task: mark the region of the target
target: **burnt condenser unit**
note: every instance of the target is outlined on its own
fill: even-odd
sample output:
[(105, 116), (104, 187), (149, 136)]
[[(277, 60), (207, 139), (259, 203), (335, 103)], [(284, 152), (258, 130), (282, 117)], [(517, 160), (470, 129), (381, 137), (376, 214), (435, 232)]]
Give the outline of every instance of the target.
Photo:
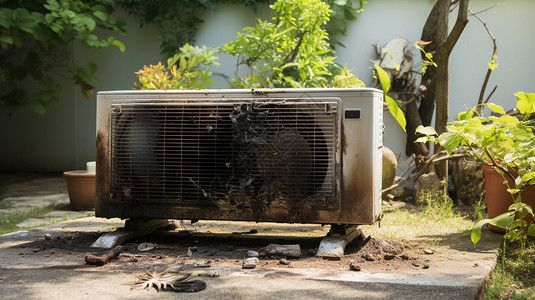
[(383, 93), (375, 89), (348, 89), (322, 88), (316, 89), (208, 90), (182, 91), (119, 91), (99, 92), (97, 98), (97, 191), (96, 216), (101, 217), (164, 219), (255, 221), (299, 223), (342, 224), (371, 224), (377, 220), (381, 212), (380, 196), (382, 167)]

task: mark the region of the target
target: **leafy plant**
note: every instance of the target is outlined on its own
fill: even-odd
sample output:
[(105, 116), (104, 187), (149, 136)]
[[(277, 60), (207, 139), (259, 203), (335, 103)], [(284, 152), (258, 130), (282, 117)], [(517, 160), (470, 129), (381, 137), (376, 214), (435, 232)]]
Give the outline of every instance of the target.
[[(509, 186), (508, 191), (514, 199), (514, 204), (509, 207), (509, 211), (492, 219), (482, 219), (477, 222), (472, 231), (472, 241), (476, 244), (481, 237), (481, 227), (488, 223), (507, 230), (505, 238), (512, 240), (524, 239), (528, 236), (535, 236), (535, 224), (527, 223), (525, 216), (535, 216), (531, 206), (522, 202), (521, 196), (526, 187), (535, 184), (535, 139), (532, 122), (528, 120), (530, 116), (535, 110), (535, 94), (519, 92), (515, 94), (517, 101), (517, 108), (524, 116), (522, 120), (506, 114), (502, 106), (490, 103), (479, 105), (459, 114), (457, 121), (448, 122), (447, 131), (438, 136), (432, 127), (417, 127), (417, 132), (425, 135), (416, 141), (423, 142), (429, 141), (441, 144), (451, 156), (452, 150), (460, 146), (464, 148), (468, 154), (476, 159), (492, 166), (506, 179), (508, 177), (514, 180), (514, 186)], [(502, 115), (485, 117), (478, 113), (480, 106), (486, 107)]]
[(325, 29), (325, 24), (329, 21), (329, 17), (332, 12), (327, 4), (319, 0), (282, 0), (270, 6), (275, 14), (272, 22), (258, 20), (258, 24), (254, 27), (245, 27), (243, 33), (238, 33), (238, 39), (225, 45), (219, 51), (238, 57), (238, 67), (243, 66), (247, 67), (249, 74), (240, 76), (236, 70), (236, 78), (230, 82), (232, 87), (252, 88), (263, 87), (318, 87), (328, 82), (328, 78), (332, 73), (328, 70), (333, 67), (335, 57), (326, 54), (332, 51), (327, 41), (328, 35)]
[(143, 66), (145, 67), (137, 72), (140, 85), (135, 84), (136, 89), (206, 89), (208, 85), (213, 85), (215, 84), (210, 78), (212, 74), (209, 70), (209, 66), (215, 66), (219, 65), (218, 58), (213, 56), (213, 50), (205, 46), (201, 48), (187, 44), (180, 48), (180, 52), (167, 60), (167, 65), (163, 65), (159, 61), (157, 65)]
[[(0, 11), (0, 107), (6, 114), (12, 114), (17, 108), (27, 105), (31, 106), (36, 113), (44, 114), (48, 106), (57, 105), (62, 90), (54, 75), (73, 79), (75, 83), (80, 85), (85, 95), (90, 95), (92, 88), (91, 83), (99, 81), (95, 74), (97, 67), (91, 63), (85, 67), (72, 65), (65, 60), (69, 57), (69, 44), (76, 40), (86, 47), (99, 48), (114, 46), (124, 52), (124, 45), (112, 36), (101, 38), (94, 33), (99, 28), (108, 29), (122, 34), (126, 33), (124, 21), (110, 15), (113, 11), (112, 1), (106, 0), (83, 1), (67, 0), (50, 0), (42, 1), (32, 0), (30, 1), (3, 1)], [(36, 89), (27, 91), (26, 87), (33, 82)]]
[[(194, 44), (199, 25), (204, 21), (199, 16), (199, 11), (217, 11), (222, 4), (227, 3), (241, 3), (255, 11), (261, 6), (275, 2), (272, 0), (248, 0), (244, 1), (230, 0), (153, 0), (149, 1), (141, 0), (117, 0), (116, 2), (125, 10), (139, 18), (141, 27), (147, 24), (154, 24), (158, 31), (157, 37), (160, 42), (160, 48), (162, 53), (170, 56), (178, 52), (180, 47), (187, 43)], [(362, 0), (326, 0), (325, 2), (330, 5), (334, 12), (331, 22), (327, 25), (326, 29), (331, 37), (330, 43), (334, 44), (340, 44), (337, 40), (337, 36), (347, 34), (347, 23), (356, 19), (357, 15), (361, 12), (366, 1)]]
[(365, 84), (353, 74), (350, 72), (353, 70), (348, 70), (346, 65), (339, 74), (334, 76), (333, 80), (332, 85), (335, 88), (352, 88), (365, 87)]
[(438, 190), (439, 191), (433, 193), (427, 190), (422, 191), (420, 198), (418, 202), (423, 204), (423, 215), (434, 218), (435, 220), (440, 221), (450, 218), (460, 217), (460, 213), (453, 211), (453, 200), (449, 196), (447, 192), (447, 186), (445, 180), (442, 183), (442, 189)]
[(430, 52), (425, 51), (424, 48), (425, 46), (430, 44), (431, 42), (418, 41), (412, 44), (423, 53), (425, 58), (424, 57), (421, 61), (422, 68), (421, 69), (422, 76), (426, 73), (427, 69), (427, 68), (431, 66), (436, 68), (437, 64), (433, 61), (433, 54)]

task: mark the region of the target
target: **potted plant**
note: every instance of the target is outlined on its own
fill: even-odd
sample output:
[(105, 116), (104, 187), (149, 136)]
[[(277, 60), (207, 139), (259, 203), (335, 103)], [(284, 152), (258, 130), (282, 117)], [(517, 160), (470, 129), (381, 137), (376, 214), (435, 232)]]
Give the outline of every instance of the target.
[[(480, 105), (460, 113), (457, 120), (448, 122), (446, 132), (438, 135), (432, 127), (420, 127), (415, 131), (423, 135), (417, 142), (425, 142), (429, 141), (438, 143), (444, 147), (449, 155), (458, 147), (462, 147), (468, 155), (483, 163), (484, 169), (485, 182), (487, 189), (487, 205), (489, 214), (486, 219), (481, 218), (474, 226), (472, 230), (472, 241), (476, 244), (481, 236), (481, 228), (485, 223), (505, 230), (505, 239), (518, 240), (531, 236), (535, 236), (535, 225), (532, 221), (534, 215), (532, 207), (535, 203), (535, 139), (533, 122), (529, 120), (531, 113), (535, 112), (535, 94), (519, 92), (515, 94), (517, 101), (516, 109), (522, 115), (520, 119), (514, 116), (508, 115), (501, 106), (490, 103)], [(501, 115), (484, 117), (481, 112), (486, 107)], [(496, 195), (497, 188), (501, 188), (500, 194)], [(500, 205), (505, 211), (499, 212)]]

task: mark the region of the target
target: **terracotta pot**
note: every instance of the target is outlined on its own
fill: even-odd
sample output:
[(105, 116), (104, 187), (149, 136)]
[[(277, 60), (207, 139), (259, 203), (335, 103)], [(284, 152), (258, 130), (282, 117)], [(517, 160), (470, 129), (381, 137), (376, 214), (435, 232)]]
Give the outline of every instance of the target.
[(69, 171), (62, 173), (66, 181), (71, 205), (71, 209), (76, 210), (92, 210), (95, 208), (96, 194), (96, 175), (93, 173), (89, 173), (85, 170), (79, 170), (75, 171)]
[[(508, 209), (514, 202), (512, 195), (507, 190), (507, 186), (504, 182), (504, 178), (491, 166), (487, 165), (483, 165), (483, 172), (485, 181), (487, 209), (488, 218), (493, 218), (508, 211)], [(535, 186), (528, 186), (522, 194), (522, 202), (530, 205), (535, 209)], [(504, 229), (488, 224), (490, 230), (500, 233), (505, 233)], [(515, 187), (514, 181), (510, 178), (508, 178), (508, 183), (511, 188)], [(533, 219), (530, 217), (526, 220), (531, 223)]]

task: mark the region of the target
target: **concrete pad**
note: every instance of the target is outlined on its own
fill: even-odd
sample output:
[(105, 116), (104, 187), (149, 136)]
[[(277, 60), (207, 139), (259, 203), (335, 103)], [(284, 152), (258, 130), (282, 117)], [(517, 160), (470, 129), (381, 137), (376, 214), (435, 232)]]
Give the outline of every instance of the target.
[(70, 202), (67, 194), (59, 193), (61, 194), (37, 195), (29, 196), (11, 197), (7, 197), (2, 200), (3, 202), (8, 203), (14, 207), (44, 207), (48, 206), (52, 204), (66, 204)]
[[(209, 267), (210, 272), (219, 276), (203, 275), (199, 278), (208, 284), (206, 290), (192, 294), (187, 294), (138, 290), (131, 290), (126, 283), (135, 279), (135, 274), (145, 270), (124, 269), (124, 262), (113, 262), (103, 267), (96, 267), (85, 265), (83, 258), (85, 254), (78, 252), (67, 252), (61, 255), (54, 255), (48, 250), (35, 248), (34, 242), (45, 238), (45, 234), (50, 234), (52, 238), (79, 232), (111, 232), (124, 225), (124, 221), (116, 219), (108, 220), (90, 217), (22, 231), (0, 236), (0, 299), (177, 299), (361, 299), (477, 299), (481, 287), (495, 265), (500, 240), (498, 235), (489, 236), (483, 243), (493, 242), (480, 251), (474, 252), (462, 252), (456, 259), (444, 260), (430, 256), (433, 264), (430, 269), (395, 270), (375, 273), (366, 271), (356, 272), (345, 269), (327, 269), (320, 267), (301, 268), (281, 267), (262, 269), (245, 270), (236, 265)], [(198, 225), (208, 224), (207, 228), (224, 227), (223, 223), (205, 221)], [(239, 228), (236, 224), (231, 230), (246, 231), (247, 226), (254, 227), (256, 223), (248, 223)], [(169, 267), (160, 263), (151, 267)]]

